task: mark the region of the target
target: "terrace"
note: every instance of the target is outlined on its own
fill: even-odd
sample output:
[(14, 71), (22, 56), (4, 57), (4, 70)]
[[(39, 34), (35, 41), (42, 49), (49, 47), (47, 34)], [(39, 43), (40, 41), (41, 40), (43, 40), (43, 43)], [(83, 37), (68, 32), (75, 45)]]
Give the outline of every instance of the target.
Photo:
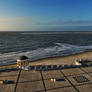
[[(9, 67), (5, 68), (7, 69), (1, 68), (0, 73), (0, 80), (7, 80), (8, 82), (10, 81), (14, 81), (10, 83), (5, 83), (0, 85), (0, 91), (3, 92), (84, 92), (82, 91), (87, 92), (92, 92), (92, 66), (78, 67), (70, 67), (62, 68), (60, 65), (60, 67), (57, 65), (52, 66), (54, 65), (49, 66), (51, 65), (47, 66), (36, 66), (32, 67), (34, 66), (31, 67), (33, 68), (28, 71), (20, 70), (16, 68), (13, 68), (15, 69)], [(39, 68), (37, 71), (37, 67)]]

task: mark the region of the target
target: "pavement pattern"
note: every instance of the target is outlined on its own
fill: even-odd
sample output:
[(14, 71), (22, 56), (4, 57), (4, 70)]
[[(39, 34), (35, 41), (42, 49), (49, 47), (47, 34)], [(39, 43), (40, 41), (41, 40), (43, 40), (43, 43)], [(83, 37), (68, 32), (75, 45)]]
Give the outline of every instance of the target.
[[(14, 81), (14, 83), (1, 84), (0, 87), (0, 92), (92, 92), (92, 66), (90, 66), (88, 67), (71, 68), (67, 69), (49, 70), (45, 71), (39, 70), (40, 71), (31, 70), (27, 71), (21, 70), (15, 68), (15, 69), (10, 68), (5, 69), (5, 68), (0, 70), (0, 80), (3, 80)], [(55, 81), (51, 81), (51, 79), (58, 79)]]

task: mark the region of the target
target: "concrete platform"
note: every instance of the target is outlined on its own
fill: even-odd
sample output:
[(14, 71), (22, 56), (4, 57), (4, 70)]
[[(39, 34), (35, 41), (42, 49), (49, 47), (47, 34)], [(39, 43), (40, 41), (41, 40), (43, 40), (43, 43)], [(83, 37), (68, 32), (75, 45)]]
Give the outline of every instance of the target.
[(63, 77), (63, 76), (59, 70), (52, 70), (50, 71), (42, 71), (43, 77), (45, 79), (55, 78), (59, 78)]
[(76, 86), (79, 90), (81, 92), (92, 92), (92, 84), (85, 84), (87, 85)]
[(18, 72), (18, 70), (14, 71), (13, 70), (11, 71), (5, 71), (7, 70), (0, 72), (0, 77), (3, 76), (14, 76), (18, 75), (19, 70)]
[[(90, 75), (84, 74), (80, 74), (82, 75), (70, 76), (66, 77), (70, 80), (73, 85), (78, 85), (91, 83), (92, 81), (92, 77), (88, 76)], [(87, 79), (89, 80), (87, 81), (79, 82), (74, 79), (75, 78), (72, 78), (78, 76), (83, 76)], [(83, 80), (82, 78), (81, 80)]]
[(81, 70), (79, 69), (81, 68), (73, 68), (69, 69), (63, 69), (62, 72), (67, 76), (76, 75), (85, 73)]
[[(18, 75), (13, 75), (15, 73), (12, 72), (8, 74), (7, 72), (5, 73), (6, 72), (2, 73), (2, 76), (0, 76), (0, 80), (5, 80), (3, 81), (7, 80), (8, 83), (4, 84), (1, 84), (0, 87), (0, 92), (14, 92), (15, 87), (17, 78)], [(9, 74), (10, 76), (8, 76)], [(4, 75), (4, 76), (3, 77), (3, 75)], [(5, 75), (6, 75), (6, 76), (5, 77)], [(13, 83), (12, 84), (12, 82), (13, 82)], [(11, 75), (10, 75), (10, 74), (11, 74)]]
[(61, 88), (59, 87), (64, 87), (71, 86), (71, 84), (67, 81), (69, 80), (67, 80), (63, 77), (65, 80), (66, 81), (58, 81), (54, 82), (50, 80), (45, 80), (45, 82), (44, 80), (45, 84), (47, 90), (52, 89)]
[(82, 68), (83, 70), (89, 73), (92, 73), (92, 67), (91, 66), (89, 67)]
[(44, 91), (43, 85), (42, 81), (30, 82), (26, 81), (28, 82), (24, 82), (18, 83), (18, 85), (16, 91), (17, 92), (37, 92)]
[(15, 84), (10, 84), (8, 85), (0, 85), (0, 92), (14, 92)]
[(47, 92), (77, 92), (73, 87), (69, 87), (67, 88), (60, 88), (52, 90), (48, 90)]
[(41, 75), (39, 71), (21, 71), (21, 73), (20, 77), (19, 82), (30, 81), (37, 81), (41, 80)]
[[(1, 84), (0, 87), (0, 92), (92, 92), (92, 67), (82, 67), (78, 68), (74, 68), (66, 69), (55, 70), (39, 71), (32, 71), (34, 70), (26, 71), (22, 70), (20, 71), (22, 72), (18, 72), (21, 70), (15, 70), (10, 69), (10, 70), (8, 69), (4, 71), (1, 71), (0, 74), (0, 80), (4, 80), (13, 81), (16, 83), (5, 84)], [(56, 79), (56, 81), (52, 81), (51, 79), (54, 79), (52, 78)], [(81, 76), (83, 77), (80, 77)]]

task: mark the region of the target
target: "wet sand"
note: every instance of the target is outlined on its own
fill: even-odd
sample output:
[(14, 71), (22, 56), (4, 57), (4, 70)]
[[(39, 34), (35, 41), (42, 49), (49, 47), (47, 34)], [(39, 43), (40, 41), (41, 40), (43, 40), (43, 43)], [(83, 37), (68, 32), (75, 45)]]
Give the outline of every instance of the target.
[(75, 64), (75, 60), (77, 59), (81, 59), (79, 58), (83, 59), (87, 59), (92, 61), (92, 51), (88, 51), (90, 52), (85, 52), (77, 54), (65, 56), (60, 56), (62, 57), (58, 56), (60, 57), (54, 57), (48, 58), (37, 60), (33, 62), (30, 62), (30, 65), (63, 65), (67, 64), (68, 65)]

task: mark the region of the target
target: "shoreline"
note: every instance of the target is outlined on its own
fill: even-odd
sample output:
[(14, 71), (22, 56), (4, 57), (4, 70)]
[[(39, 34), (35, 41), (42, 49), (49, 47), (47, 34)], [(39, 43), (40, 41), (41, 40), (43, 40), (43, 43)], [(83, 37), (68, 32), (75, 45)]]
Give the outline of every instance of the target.
[(57, 56), (45, 57), (40, 59), (29, 61), (31, 62), (35, 62), (45, 59), (58, 58), (62, 58), (72, 56), (80, 55), (81, 54), (88, 53), (92, 52), (92, 50), (88, 51), (86, 51), (78, 53), (70, 54), (63, 55), (59, 56)]
[[(43, 58), (35, 60), (33, 60), (31, 61), (30, 59), (30, 65), (50, 65), (50, 64), (54, 65), (58, 65), (63, 64), (61, 65), (68, 64), (70, 65), (75, 63), (73, 62), (77, 59), (81, 59), (79, 58), (92, 60), (92, 50), (88, 51), (72, 54), (68, 55), (58, 56), (51, 57)], [(17, 63), (12, 63), (10, 64), (0, 65), (0, 67), (5, 66), (15, 66), (16, 64)]]
[[(61, 65), (65, 64), (69, 64), (70, 65), (75, 63), (73, 62), (77, 59), (81, 59), (79, 58), (84, 59), (92, 60), (92, 51), (84, 51), (86, 52), (77, 53), (70, 55), (65, 55), (61, 56), (51, 57), (41, 59), (35, 60), (30, 62), (31, 65), (46, 65), (53, 64), (51, 65), (60, 64), (58, 65), (63, 64)], [(69, 62), (68, 63), (68, 61), (69, 61)]]

